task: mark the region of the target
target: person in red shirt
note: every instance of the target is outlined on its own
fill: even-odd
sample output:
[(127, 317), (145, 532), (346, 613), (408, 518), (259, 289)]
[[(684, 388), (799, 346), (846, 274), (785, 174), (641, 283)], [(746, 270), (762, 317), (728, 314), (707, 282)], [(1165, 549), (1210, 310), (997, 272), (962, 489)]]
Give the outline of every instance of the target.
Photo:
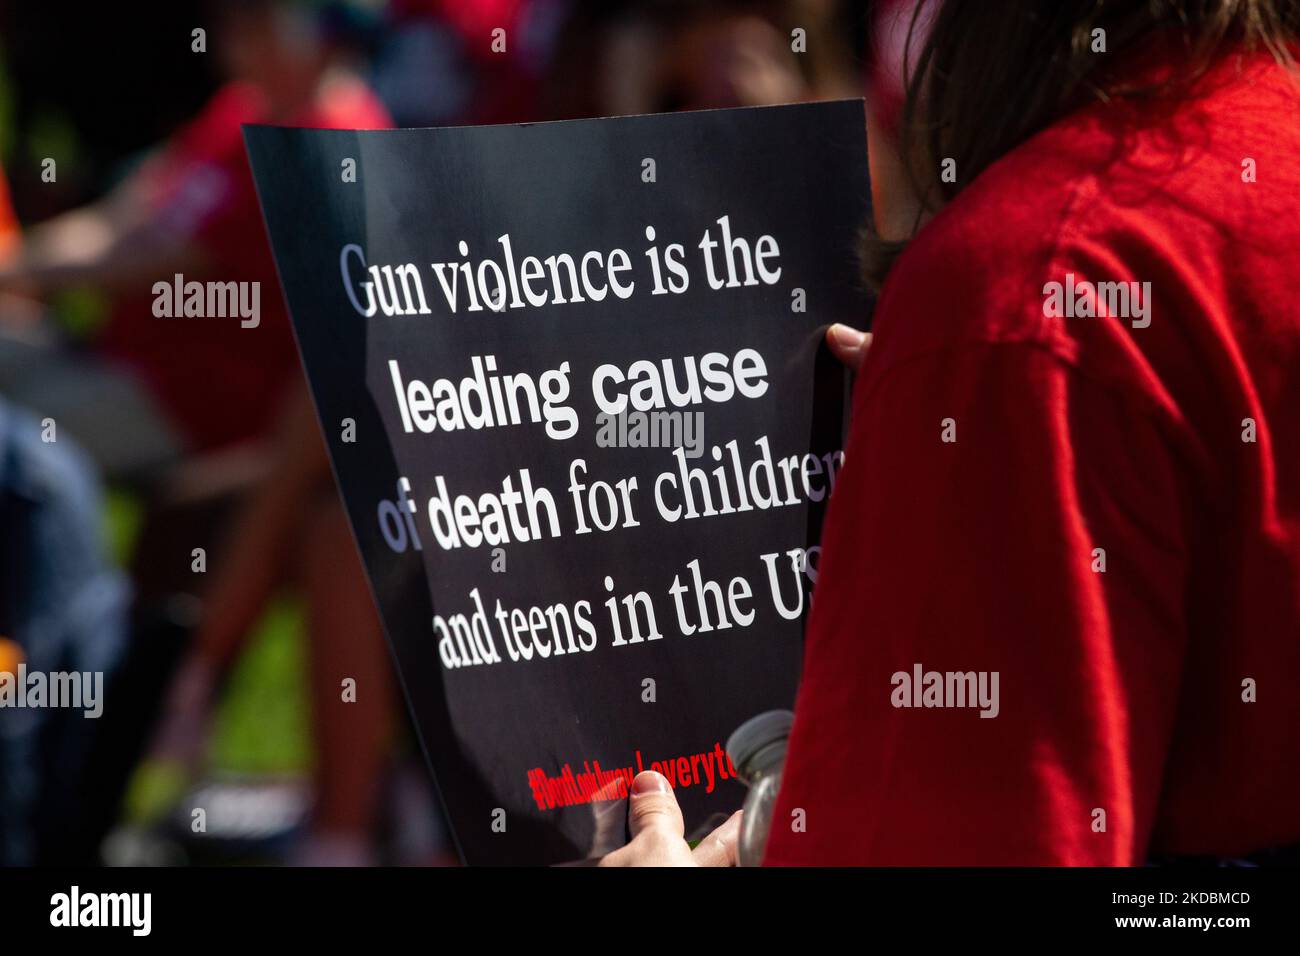
[[(323, 34), (323, 24), (293, 5), (266, 0), (236, 5), (221, 16), (212, 45), (229, 79), (196, 116), (150, 156), (131, 177), (103, 201), (38, 225), (0, 274), (0, 286), (47, 293), (86, 285), (112, 294), (114, 306), (97, 344), (108, 365), (141, 381), (180, 451), (207, 452), (268, 434), (285, 399), (286, 388), (298, 380), (296, 352), (243, 143), (241, 124), (260, 123), (343, 129), (387, 128), (391, 123), (384, 107), (348, 65), (347, 48)], [(155, 314), (155, 283), (171, 283), (177, 273), (186, 280), (259, 283), (259, 315), (255, 324), (238, 320), (167, 318)], [(118, 464), (111, 441), (101, 455), (94, 420), (80, 422), (95, 410), (82, 407), (61, 416), (113, 474), (130, 473), (134, 460)], [(35, 402), (52, 401), (53, 384), (48, 381)]]
[[(79, 366), (71, 379), (112, 382), (114, 390), (89, 400), (83, 387), (53, 416), (75, 436), (98, 441), (100, 464), (116, 476), (175, 465), (178, 453), (209, 453), (169, 470), (163, 500), (189, 501), (222, 484), (225, 471), (248, 472), (244, 458), (255, 457), (256, 481), (245, 491), (236, 514), (218, 544), (208, 575), (202, 621), (166, 699), (151, 754), (199, 767), (220, 684), (277, 588), (289, 581), (304, 593), (314, 725), (316, 798), (310, 834), (295, 859), (321, 864), (370, 860), (381, 772), (396, 702), (383, 635), (333, 482), (302, 375), (243, 143), (241, 123), (262, 123), (326, 128), (371, 129), (391, 126), (387, 112), (351, 68), (349, 46), (336, 34), (329, 7), (278, 0), (244, 0), (220, 9), (211, 46), (231, 81), (106, 201), (38, 228), (0, 272), (0, 288), (43, 293), (87, 285), (113, 294), (116, 304), (98, 345), (107, 370)], [(171, 283), (175, 274), (189, 280), (258, 283), (260, 314), (251, 324), (239, 317), (167, 318), (155, 311), (155, 282)], [(31, 399), (43, 413), (56, 398), (55, 376), (40, 375)], [(367, 689), (344, 707), (337, 689), (345, 676)], [(175, 434), (175, 441), (148, 441), (124, 455), (131, 435)], [(143, 385), (141, 400), (126, 403), (119, 381)], [(160, 588), (139, 583), (140, 603)]]
[[(914, 228), (872, 244), (882, 286), (870, 344), (849, 329), (832, 329), (831, 345), (859, 367), (844, 467), (829, 506), (792, 735), (765, 861), (769, 865), (1131, 865), (1182, 858), (1276, 860), (1300, 843), (1300, 449), (1292, 439), (1300, 416), (1300, 95), (1300, 3), (1168, 3), (1169, 20), (1156, 19), (1149, 4), (1064, 0), (1035, 20), (1011, 2), (941, 3), (910, 78), (898, 156), (913, 183)], [(611, 862), (688, 863), (669, 792), (638, 778), (631, 811), (635, 840)]]

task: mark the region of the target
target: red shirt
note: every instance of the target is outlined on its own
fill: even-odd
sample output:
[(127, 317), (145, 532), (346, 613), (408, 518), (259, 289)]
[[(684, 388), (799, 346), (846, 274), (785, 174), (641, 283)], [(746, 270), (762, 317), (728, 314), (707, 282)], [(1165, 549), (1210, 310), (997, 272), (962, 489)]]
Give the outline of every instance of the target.
[[(992, 165), (925, 226), (896, 264), (879, 301), (873, 346), (856, 384), (847, 458), (829, 507), (793, 733), (766, 862), (777, 864), (1138, 864), (1154, 853), (1235, 855), (1300, 841), (1300, 161), (1300, 84), (1265, 56), (1231, 57), (1214, 71), (1200, 96), (1163, 111), (1151, 105), (1090, 106), (1042, 132)], [(981, 718), (978, 707), (899, 707), (895, 676), (922, 671), (999, 673), (997, 717)], [(1136, 315), (1100, 318), (1052, 315), (1045, 286), (1072, 282), (1150, 282), (1149, 325)]]
[[(117, 304), (101, 342), (107, 352), (139, 373), (167, 413), (196, 449), (215, 448), (262, 434), (277, 416), (285, 388), (297, 370), (297, 355), (242, 138), (241, 124), (267, 121), (266, 106), (255, 88), (231, 83), (218, 92), (191, 123), (172, 137), (160, 158), (145, 169), (138, 187), (160, 221), (176, 236), (200, 244), (212, 265), (205, 274), (184, 275), (185, 281), (259, 282), (259, 325), (244, 329), (239, 318), (160, 318), (153, 315), (153, 281), (173, 282), (173, 275), (160, 275)], [(370, 129), (390, 126), (388, 115), (377, 99), (360, 82), (346, 81), (329, 85), (310, 106), (293, 117), (289, 125), (322, 128)]]

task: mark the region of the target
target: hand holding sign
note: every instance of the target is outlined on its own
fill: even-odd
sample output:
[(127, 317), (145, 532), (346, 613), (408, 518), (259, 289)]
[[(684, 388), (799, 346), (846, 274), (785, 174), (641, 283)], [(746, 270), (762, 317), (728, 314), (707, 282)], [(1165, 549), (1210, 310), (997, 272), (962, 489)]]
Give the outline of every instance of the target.
[(632, 838), (627, 845), (603, 857), (599, 865), (610, 867), (643, 866), (673, 867), (684, 866), (730, 867), (736, 865), (737, 844), (742, 811), (736, 811), (724, 823), (703, 839), (692, 849), (684, 838), (685, 825), (681, 810), (671, 788), (663, 776), (653, 771), (645, 771), (634, 779), (629, 799), (628, 828)]

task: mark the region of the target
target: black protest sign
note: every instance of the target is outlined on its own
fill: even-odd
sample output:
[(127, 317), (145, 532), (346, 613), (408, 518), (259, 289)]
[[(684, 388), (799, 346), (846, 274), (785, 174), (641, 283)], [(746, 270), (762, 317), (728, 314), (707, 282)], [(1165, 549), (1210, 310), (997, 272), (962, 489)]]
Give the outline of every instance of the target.
[(743, 800), (720, 746), (735, 727), (761, 710), (792, 707), (800, 667), (803, 623), (816, 573), (818, 524), (840, 463), (846, 376), (821, 343), (827, 324), (867, 318), (855, 251), (869, 196), (862, 104), (850, 102), (498, 127), (362, 132), (248, 127), (246, 140), (282, 282), (333, 466), (409, 701), (464, 856), (470, 862), (560, 862), (605, 852), (623, 839), (622, 796), (636, 771), (657, 768), (673, 781), (689, 827)]

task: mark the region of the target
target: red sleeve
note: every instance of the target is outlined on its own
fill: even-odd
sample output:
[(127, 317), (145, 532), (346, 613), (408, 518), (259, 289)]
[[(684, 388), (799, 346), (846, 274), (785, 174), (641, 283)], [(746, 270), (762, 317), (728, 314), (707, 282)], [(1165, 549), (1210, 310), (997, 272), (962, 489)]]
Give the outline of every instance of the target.
[(11, 205), (6, 177), (0, 168), (0, 261), (7, 259), (20, 240), (21, 230)]
[[(767, 857), (768, 864), (871, 865), (1131, 864), (1141, 861), (1154, 816), (1184, 650), (1182, 493), (1160, 430), (1133, 400), (1093, 381), (1041, 343), (971, 343), (903, 358), (886, 370), (868, 361), (858, 386), (846, 462), (829, 507), (791, 744)], [(924, 703), (925, 673), (972, 672), (998, 675), (996, 717), (990, 707), (900, 707), (899, 694)], [(919, 664), (923, 675), (916, 699), (894, 674), (912, 675)], [(957, 703), (957, 681), (936, 700)]]

